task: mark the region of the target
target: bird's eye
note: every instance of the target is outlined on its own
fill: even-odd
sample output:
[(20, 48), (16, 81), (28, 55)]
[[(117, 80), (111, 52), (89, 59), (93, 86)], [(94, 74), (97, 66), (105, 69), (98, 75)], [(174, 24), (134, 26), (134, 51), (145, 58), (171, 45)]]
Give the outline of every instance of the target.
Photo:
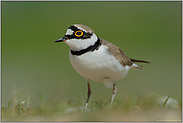
[(83, 32), (80, 30), (75, 32), (75, 36), (80, 37), (83, 35)]

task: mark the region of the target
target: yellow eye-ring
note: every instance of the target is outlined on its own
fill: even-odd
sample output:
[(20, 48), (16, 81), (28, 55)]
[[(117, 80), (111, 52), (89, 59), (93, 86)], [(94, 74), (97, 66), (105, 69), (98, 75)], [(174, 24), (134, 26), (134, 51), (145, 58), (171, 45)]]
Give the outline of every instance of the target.
[(83, 35), (83, 32), (79, 30), (75, 32), (75, 36), (80, 37)]

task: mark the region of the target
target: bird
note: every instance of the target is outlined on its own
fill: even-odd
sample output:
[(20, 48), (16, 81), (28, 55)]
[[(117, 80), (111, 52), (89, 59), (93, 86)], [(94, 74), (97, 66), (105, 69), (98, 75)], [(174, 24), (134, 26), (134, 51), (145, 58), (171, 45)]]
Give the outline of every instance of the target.
[(63, 37), (56, 40), (55, 43), (62, 42), (66, 44), (70, 47), (69, 56), (70, 61), (73, 67), (79, 74), (85, 78), (86, 78), (86, 81), (88, 89), (87, 98), (85, 106), (85, 110), (87, 108), (88, 104), (91, 94), (90, 80), (92, 80), (96, 82), (103, 82), (104, 85), (108, 88), (112, 88), (112, 93), (111, 104), (112, 104), (116, 95), (117, 91), (116, 84), (115, 85), (116, 80), (123, 79), (128, 73), (129, 69), (143, 70), (142, 69), (142, 67), (135, 64), (135, 62), (144, 63), (149, 63), (151, 62), (141, 60), (137, 60), (128, 58), (119, 47), (114, 44), (107, 41), (97, 36), (92, 29), (82, 24), (73, 24), (67, 29), (66, 33)]

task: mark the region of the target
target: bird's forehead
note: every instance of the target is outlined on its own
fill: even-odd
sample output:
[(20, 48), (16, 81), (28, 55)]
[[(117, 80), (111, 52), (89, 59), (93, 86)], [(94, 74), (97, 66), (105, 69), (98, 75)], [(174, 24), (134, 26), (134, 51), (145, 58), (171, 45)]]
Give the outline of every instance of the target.
[(74, 31), (70, 29), (67, 29), (66, 35), (72, 35)]

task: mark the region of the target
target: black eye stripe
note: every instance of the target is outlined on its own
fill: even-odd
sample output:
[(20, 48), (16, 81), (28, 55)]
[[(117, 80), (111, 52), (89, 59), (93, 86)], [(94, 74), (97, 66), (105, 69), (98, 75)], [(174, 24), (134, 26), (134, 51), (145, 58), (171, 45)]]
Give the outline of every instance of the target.
[(68, 37), (66, 38), (71, 39), (75, 38), (75, 36), (71, 35), (65, 35), (65, 37)]
[(78, 37), (74, 35), (65, 35), (67, 38), (72, 39), (86, 39), (90, 38), (92, 34), (85, 34), (87, 33), (84, 34), (80, 37)]
[(91, 37), (93, 35), (90, 33), (84, 33), (81, 37), (82, 39), (86, 39)]

